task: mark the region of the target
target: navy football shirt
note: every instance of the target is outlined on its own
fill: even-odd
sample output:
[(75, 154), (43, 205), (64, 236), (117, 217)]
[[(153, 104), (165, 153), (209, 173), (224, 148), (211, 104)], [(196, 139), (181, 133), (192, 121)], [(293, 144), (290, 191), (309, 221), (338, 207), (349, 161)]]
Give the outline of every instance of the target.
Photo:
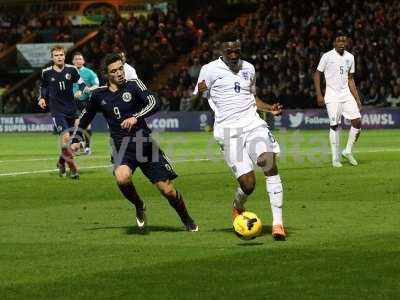
[[(142, 136), (148, 136), (151, 131), (148, 127), (145, 121), (146, 117), (156, 112), (160, 107), (159, 101), (156, 98), (145, 86), (139, 79), (127, 81), (118, 91), (113, 92), (106, 86), (100, 87), (94, 90), (89, 100), (88, 104), (82, 113), (80, 119), (79, 127), (86, 129), (93, 119), (97, 112), (102, 112), (109, 126), (111, 136), (118, 145), (125, 136), (135, 136), (138, 131), (142, 130)], [(121, 123), (126, 119), (135, 116), (139, 122), (130, 130), (121, 128)]]
[(77, 106), (73, 92), (73, 84), (78, 83), (81, 89), (85, 86), (83, 81), (80, 77), (79, 73), (75, 66), (66, 64), (61, 71), (56, 71), (52, 66), (42, 70), (41, 85), (40, 93), (41, 97), (45, 99), (49, 106), (50, 111), (52, 115), (61, 115), (71, 117), (75, 117), (77, 110)]

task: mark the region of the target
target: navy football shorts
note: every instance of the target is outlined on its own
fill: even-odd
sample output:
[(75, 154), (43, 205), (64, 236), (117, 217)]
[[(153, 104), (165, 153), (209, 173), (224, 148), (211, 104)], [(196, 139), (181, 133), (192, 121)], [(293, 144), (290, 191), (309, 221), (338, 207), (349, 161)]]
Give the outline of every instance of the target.
[(70, 132), (73, 132), (75, 124), (76, 117), (74, 116), (68, 116), (57, 114), (58, 115), (53, 115), (52, 118), (55, 128), (56, 132), (59, 134), (67, 130)]
[(172, 180), (178, 177), (178, 176), (174, 170), (172, 165), (164, 153), (159, 147), (157, 143), (152, 140), (140, 144), (138, 147), (135, 142), (130, 142), (125, 150), (118, 146), (118, 152), (113, 154), (114, 171), (119, 165), (127, 165), (133, 172), (139, 167), (143, 173), (153, 184), (160, 181)]

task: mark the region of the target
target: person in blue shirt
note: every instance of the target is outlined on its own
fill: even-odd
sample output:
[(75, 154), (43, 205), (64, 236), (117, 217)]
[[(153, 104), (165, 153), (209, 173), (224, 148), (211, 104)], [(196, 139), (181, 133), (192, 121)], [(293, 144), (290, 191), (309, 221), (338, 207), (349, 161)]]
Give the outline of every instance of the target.
[[(77, 68), (81, 77), (85, 83), (88, 88), (92, 91), (99, 86), (99, 79), (96, 73), (88, 67), (84, 66), (85, 62), (83, 55), (79, 52), (74, 52), (72, 60), (73, 65)], [(79, 90), (79, 86), (75, 83), (73, 87), (74, 96), (77, 102), (78, 107), (81, 113), (87, 104), (91, 93), (83, 93)], [(92, 134), (91, 126), (90, 124), (87, 130), (88, 135), (85, 141), (84, 153), (88, 155), (91, 154), (90, 142)]]

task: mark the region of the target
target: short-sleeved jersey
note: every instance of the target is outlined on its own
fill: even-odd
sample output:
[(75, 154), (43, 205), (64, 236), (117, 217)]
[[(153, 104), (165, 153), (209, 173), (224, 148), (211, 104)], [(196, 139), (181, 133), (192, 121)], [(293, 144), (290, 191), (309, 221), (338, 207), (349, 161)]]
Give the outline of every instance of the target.
[(348, 81), (349, 73), (355, 73), (355, 67), (354, 56), (350, 53), (346, 51), (341, 56), (334, 48), (332, 50), (323, 54), (318, 65), (317, 70), (324, 73), (325, 78), (326, 82), (326, 90), (324, 98), (326, 103), (337, 102), (343, 102), (353, 97), (349, 88)]
[[(89, 68), (83, 66), (78, 70), (80, 75), (87, 87), (99, 86), (99, 79), (97, 75), (94, 71)], [(81, 97), (78, 99), (81, 101), (85, 101), (89, 99), (90, 95), (90, 93), (82, 93)], [(78, 84), (74, 83), (73, 88), (74, 95), (78, 90), (79, 88)]]
[(195, 96), (198, 92), (198, 84), (204, 80), (208, 88), (207, 95), (210, 106), (215, 114), (215, 126), (234, 128), (252, 126), (256, 127), (265, 123), (258, 115), (255, 99), (255, 69), (253, 65), (246, 61), (241, 60), (242, 66), (238, 73), (234, 73), (225, 63), (221, 57), (205, 65), (201, 68), (197, 83), (193, 93)]
[[(80, 117), (79, 127), (85, 129), (91, 123), (97, 112), (101, 112), (105, 118), (110, 129), (111, 136), (116, 144), (120, 144), (123, 138), (127, 136), (135, 136), (140, 129), (142, 136), (149, 136), (151, 132), (146, 123), (145, 118), (150, 115), (156, 112), (160, 107), (159, 102), (156, 98), (145, 86), (139, 79), (128, 81), (117, 91), (113, 92), (106, 86), (99, 87), (93, 91), (88, 103), (86, 107), (83, 111)], [(130, 130), (121, 128), (121, 123), (126, 119), (135, 116), (139, 122)]]
[(128, 63), (124, 63), (123, 68), (124, 68), (125, 78), (127, 80), (131, 80), (138, 79), (138, 76), (135, 69), (130, 65)]
[(56, 71), (52, 66), (42, 70), (40, 95), (45, 99), (49, 106), (50, 111), (52, 115), (62, 115), (72, 117), (76, 115), (77, 107), (73, 93), (73, 84), (76, 83), (79, 85), (84, 83), (80, 76), (78, 71), (75, 66), (66, 64), (61, 71)]

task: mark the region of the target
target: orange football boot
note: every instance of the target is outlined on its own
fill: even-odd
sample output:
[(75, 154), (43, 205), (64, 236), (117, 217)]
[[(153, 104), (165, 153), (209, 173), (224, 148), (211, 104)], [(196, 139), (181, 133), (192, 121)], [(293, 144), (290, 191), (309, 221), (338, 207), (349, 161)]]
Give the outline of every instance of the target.
[(272, 226), (272, 236), (274, 240), (280, 241), (284, 241), (286, 238), (286, 234), (282, 224), (277, 224)]
[(241, 214), (246, 210), (244, 209), (238, 209), (235, 207), (233, 207), (232, 212), (232, 221), (234, 221), (237, 216)]

